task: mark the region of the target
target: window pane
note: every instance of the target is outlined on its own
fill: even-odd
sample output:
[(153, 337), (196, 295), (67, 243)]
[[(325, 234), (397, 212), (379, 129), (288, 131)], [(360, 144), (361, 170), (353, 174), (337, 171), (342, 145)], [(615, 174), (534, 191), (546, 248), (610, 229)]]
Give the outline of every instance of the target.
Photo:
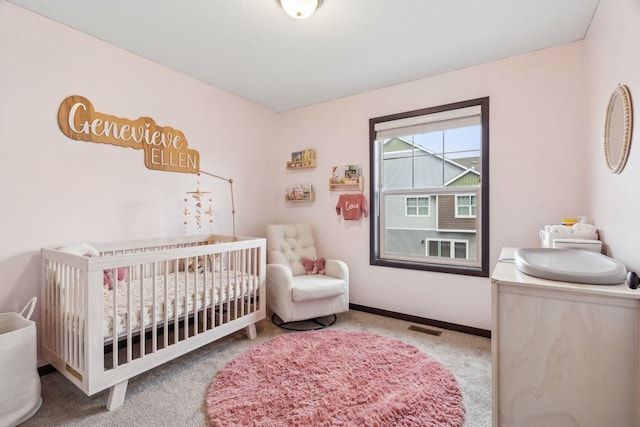
[(464, 242), (457, 242), (454, 244), (455, 252), (455, 258), (460, 259), (465, 259), (466, 257), (466, 252), (467, 244)]
[(418, 215), (423, 216), (429, 216), (429, 198), (421, 197), (406, 197), (406, 216), (416, 216)]
[(439, 256), (439, 242), (437, 241), (432, 240), (428, 242), (428, 256), (435, 256), (435, 257)]
[(475, 216), (475, 204), (476, 196), (470, 195), (461, 195), (456, 197), (457, 215), (459, 217), (471, 217)]
[(442, 241), (441, 244), (441, 253), (440, 251), (441, 257), (447, 257), (447, 258), (451, 256), (451, 251), (450, 242), (446, 241)]
[[(474, 100), (383, 117), (370, 120), (371, 144), (371, 204), (372, 208), (371, 241), (371, 264), (394, 266), (488, 276), (488, 230), (488, 203), (484, 193), (488, 194), (488, 179), (481, 179), (488, 176), (488, 98)], [(484, 211), (476, 205), (483, 200)]]

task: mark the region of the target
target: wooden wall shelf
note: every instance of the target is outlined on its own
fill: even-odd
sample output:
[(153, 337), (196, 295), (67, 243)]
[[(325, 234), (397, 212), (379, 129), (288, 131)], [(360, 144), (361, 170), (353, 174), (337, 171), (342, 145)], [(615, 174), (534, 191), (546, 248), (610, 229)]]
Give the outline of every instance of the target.
[(297, 199), (295, 199), (289, 198), (289, 195), (285, 195), (285, 201), (290, 202), (310, 202), (315, 201), (315, 192), (310, 192), (312, 193), (309, 193), (307, 198)]
[(329, 189), (332, 191), (353, 191), (357, 190), (362, 192), (364, 188), (364, 177), (361, 176), (354, 180), (347, 180), (340, 182), (336, 182), (332, 179), (329, 179)]
[(295, 162), (287, 161), (287, 169), (289, 170), (293, 170), (311, 168), (315, 168), (316, 166), (316, 159), (311, 159), (307, 161), (297, 162)]

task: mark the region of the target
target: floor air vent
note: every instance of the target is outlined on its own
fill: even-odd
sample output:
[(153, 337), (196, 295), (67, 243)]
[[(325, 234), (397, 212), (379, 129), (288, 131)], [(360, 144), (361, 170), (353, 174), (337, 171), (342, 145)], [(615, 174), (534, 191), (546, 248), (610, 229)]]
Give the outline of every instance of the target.
[(427, 334), (435, 336), (440, 336), (442, 333), (442, 331), (425, 327), (415, 325), (411, 325), (407, 328), (410, 330)]

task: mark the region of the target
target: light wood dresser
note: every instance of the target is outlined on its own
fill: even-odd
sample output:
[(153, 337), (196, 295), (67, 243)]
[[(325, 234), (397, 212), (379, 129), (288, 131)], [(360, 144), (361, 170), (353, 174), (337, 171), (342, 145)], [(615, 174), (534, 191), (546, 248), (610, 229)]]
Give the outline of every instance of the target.
[(578, 426), (583, 427), (624, 426), (640, 426), (640, 351), (639, 328), (640, 289), (634, 291), (623, 284), (613, 286), (577, 284), (539, 279), (520, 272), (513, 261), (514, 248), (504, 248), (492, 274), (492, 349), (493, 427), (526, 426)]

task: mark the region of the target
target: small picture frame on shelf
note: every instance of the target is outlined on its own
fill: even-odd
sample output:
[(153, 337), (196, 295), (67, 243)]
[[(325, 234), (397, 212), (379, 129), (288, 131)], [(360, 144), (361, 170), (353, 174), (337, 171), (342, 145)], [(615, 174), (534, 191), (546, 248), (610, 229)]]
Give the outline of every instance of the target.
[(303, 153), (302, 151), (298, 151), (296, 152), (292, 152), (291, 157), (291, 163), (301, 163), (303, 158)]
[(346, 165), (334, 166), (332, 172), (332, 184), (357, 184), (359, 181), (359, 179), (362, 175), (362, 165), (358, 164), (354, 164), (350, 165)]
[(291, 161), (287, 161), (287, 169), (308, 168), (314, 168), (316, 165), (315, 149), (304, 149), (304, 150), (293, 152), (291, 154)]

